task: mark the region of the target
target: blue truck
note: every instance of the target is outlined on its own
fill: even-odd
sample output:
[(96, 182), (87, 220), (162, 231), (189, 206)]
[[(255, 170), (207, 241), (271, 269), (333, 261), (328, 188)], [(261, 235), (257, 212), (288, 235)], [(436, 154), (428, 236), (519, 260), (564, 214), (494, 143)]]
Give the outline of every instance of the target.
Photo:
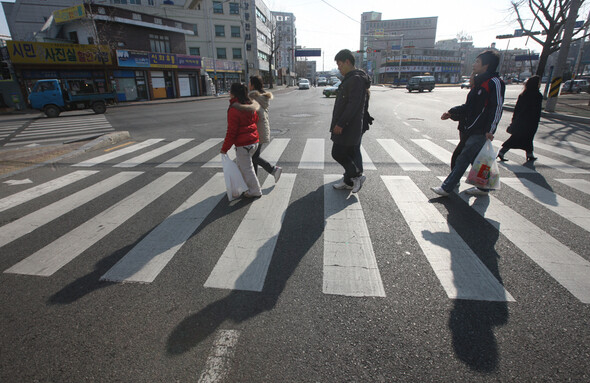
[(108, 104), (113, 104), (116, 99), (116, 93), (111, 93), (97, 92), (94, 83), (88, 80), (68, 80), (47, 79), (37, 81), (33, 87), (28, 97), (29, 102), (32, 108), (43, 111), (49, 117), (58, 117), (61, 112), (65, 111), (85, 109), (92, 109), (95, 113), (100, 114), (105, 113)]

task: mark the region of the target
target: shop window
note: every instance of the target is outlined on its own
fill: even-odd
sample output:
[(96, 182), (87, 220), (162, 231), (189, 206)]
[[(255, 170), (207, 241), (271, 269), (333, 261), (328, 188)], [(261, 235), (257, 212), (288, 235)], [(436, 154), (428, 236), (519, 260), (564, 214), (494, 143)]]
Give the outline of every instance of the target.
[(239, 15), (240, 13), (240, 4), (238, 3), (230, 3), (230, 14)]
[(238, 26), (231, 26), (231, 37), (237, 37), (237, 38), (241, 37), (241, 28)]
[(181, 22), (175, 22), (175, 27), (179, 29), (182, 29), (183, 27)]
[(94, 38), (91, 36), (90, 36), (87, 38), (88, 44), (94, 44)]
[(69, 32), (69, 40), (73, 42), (75, 44), (79, 44), (78, 35), (76, 31), (73, 32)]
[(242, 52), (241, 48), (232, 48), (233, 59), (242, 59)]
[(89, 94), (96, 93), (94, 83), (90, 80), (86, 80), (68, 80), (68, 86), (72, 93), (72, 95), (83, 94)]
[(129, 0), (129, 2), (130, 4), (141, 5), (141, 0)]
[(162, 19), (158, 18), (155, 17), (154, 19), (154, 23), (160, 25), (162, 25), (163, 24)]
[(227, 57), (226, 48), (217, 48), (217, 58), (220, 59), (227, 59)]
[(218, 14), (223, 14), (223, 5), (221, 2), (217, 1), (213, 1), (213, 13)]
[(189, 50), (189, 54), (191, 55), (200, 56), (200, 47), (190, 47)]
[(218, 37), (225, 37), (225, 29), (223, 25), (215, 25), (215, 36)]
[(168, 36), (149, 34), (150, 46), (151, 51), (153, 52), (166, 53), (170, 53), (170, 41), (169, 36)]

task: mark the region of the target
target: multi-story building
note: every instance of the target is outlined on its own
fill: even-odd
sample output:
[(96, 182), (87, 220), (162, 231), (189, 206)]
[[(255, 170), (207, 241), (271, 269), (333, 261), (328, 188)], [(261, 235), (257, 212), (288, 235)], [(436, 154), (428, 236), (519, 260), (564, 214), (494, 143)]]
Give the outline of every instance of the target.
[(276, 63), (278, 74), (279, 82), (284, 85), (294, 85), (296, 80), (295, 57), (296, 38), (295, 17), (293, 13), (277, 12), (272, 12), (276, 25), (276, 33), (275, 38), (278, 44), (276, 52)]

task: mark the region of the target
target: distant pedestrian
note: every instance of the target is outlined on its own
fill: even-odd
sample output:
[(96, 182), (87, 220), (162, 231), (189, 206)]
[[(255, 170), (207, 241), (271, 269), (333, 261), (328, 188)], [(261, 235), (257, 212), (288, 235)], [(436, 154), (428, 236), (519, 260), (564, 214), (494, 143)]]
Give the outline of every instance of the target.
[[(453, 108), (455, 112), (465, 116), (465, 124), (462, 132), (465, 136), (465, 144), (457, 158), (452, 170), (441, 186), (430, 189), (440, 196), (447, 196), (454, 189), (469, 166), (475, 159), (487, 140), (493, 140), (496, 129), (501, 117), (505, 90), (505, 85), (496, 71), (499, 61), (499, 55), (493, 51), (489, 50), (478, 55), (472, 68), (475, 74), (474, 85), (468, 94), (466, 104)], [(488, 194), (487, 190), (474, 187), (467, 190), (467, 194), (479, 196)], [(449, 110), (441, 116), (442, 121), (452, 117)]]
[(526, 155), (527, 161), (533, 161), (537, 159), (534, 155), (533, 150), (533, 143), (534, 137), (537, 131), (541, 115), (543, 97), (539, 89), (541, 84), (539, 75), (535, 75), (526, 81), (523, 92), (519, 96), (513, 114), (512, 121), (507, 130), (511, 135), (503, 144), (498, 154), (501, 161), (507, 161), (504, 156), (511, 149), (521, 149), (526, 151)]
[(258, 120), (257, 110), (259, 106), (257, 102), (250, 100), (246, 86), (239, 83), (233, 83), (230, 88), (230, 104), (227, 115), (228, 124), (226, 136), (220, 152), (224, 155), (234, 144), (236, 148), (236, 162), (245, 182), (249, 189), (242, 196), (249, 198), (255, 198), (262, 196), (260, 184), (254, 170), (253, 164), (251, 159), (258, 147), (259, 138), (256, 124)]
[(361, 142), (363, 130), (363, 121), (367, 99), (367, 91), (370, 87), (370, 79), (364, 71), (355, 68), (355, 60), (351, 50), (343, 49), (335, 57), (338, 68), (343, 78), (335, 101), (330, 130), (333, 143), (332, 156), (345, 170), (343, 180), (333, 186), (336, 190), (348, 189), (355, 193), (360, 190), (366, 178), (357, 164), (362, 162), (362, 158), (357, 150)]
[(252, 158), (255, 173), (257, 174), (258, 164), (270, 174), (274, 176), (275, 182), (278, 182), (282, 172), (282, 168), (277, 166), (273, 166), (261, 157), (260, 155), (263, 144), (270, 142), (270, 127), (268, 113), (268, 109), (273, 96), (271, 92), (264, 90), (261, 76), (251, 76), (249, 86), (250, 91), (249, 95), (250, 99), (256, 101), (260, 106), (257, 112), (259, 117), (257, 124), (257, 128), (259, 136), (259, 144), (257, 149)]

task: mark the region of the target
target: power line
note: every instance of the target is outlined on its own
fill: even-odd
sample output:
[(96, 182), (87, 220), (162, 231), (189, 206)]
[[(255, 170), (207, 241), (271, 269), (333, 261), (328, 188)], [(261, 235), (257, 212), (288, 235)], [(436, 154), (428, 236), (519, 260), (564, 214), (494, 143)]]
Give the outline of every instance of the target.
[(335, 10), (353, 21), (360, 24), (360, 22), (359, 21), (354, 19), (343, 12), (337, 8), (333, 6), (326, 1), (325, 0), (321, 0), (321, 1)]

